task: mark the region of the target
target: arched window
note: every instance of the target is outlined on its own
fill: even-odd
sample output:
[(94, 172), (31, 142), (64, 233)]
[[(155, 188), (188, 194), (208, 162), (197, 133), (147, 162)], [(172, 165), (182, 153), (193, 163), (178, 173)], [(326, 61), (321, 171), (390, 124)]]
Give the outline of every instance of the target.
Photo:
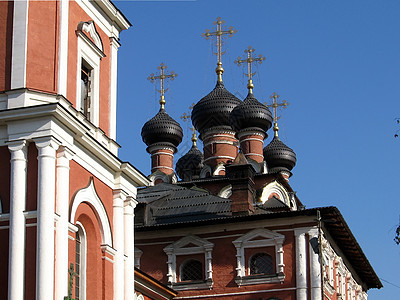
[(75, 300), (85, 300), (86, 298), (86, 239), (86, 233), (81, 223), (77, 221), (77, 225), (78, 231), (76, 232), (75, 245), (75, 274), (76, 272), (75, 281)]
[(203, 280), (204, 276), (203, 275), (203, 266), (201, 262), (197, 260), (192, 259), (185, 261), (181, 266), (181, 281), (190, 281)]
[(250, 265), (249, 263), (250, 269), (250, 275), (263, 274), (273, 274), (274, 272), (274, 268), (273, 261), (271, 256), (265, 253), (257, 253), (250, 258)]

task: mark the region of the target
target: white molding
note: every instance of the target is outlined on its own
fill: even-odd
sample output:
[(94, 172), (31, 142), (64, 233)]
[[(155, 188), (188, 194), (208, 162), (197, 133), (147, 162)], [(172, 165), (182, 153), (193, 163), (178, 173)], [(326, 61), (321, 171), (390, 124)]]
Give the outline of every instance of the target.
[(98, 196), (94, 184), (93, 180), (91, 177), (89, 184), (86, 188), (80, 189), (75, 195), (71, 209), (70, 218), (70, 222), (73, 223), (75, 222), (75, 217), (78, 207), (81, 203), (85, 202), (90, 204), (97, 218), (98, 222), (100, 226), (101, 238), (101, 243), (103, 244), (112, 245), (111, 227), (109, 221), (109, 219), (103, 204), (101, 200)]
[(224, 198), (229, 198), (232, 194), (232, 185), (230, 184), (222, 188), (221, 189), (218, 193), (218, 196)]
[(88, 33), (93, 40), (97, 48), (103, 52), (104, 52), (103, 44), (101, 39), (96, 29), (95, 24), (91, 19), (90, 21), (86, 22), (80, 22), (78, 25), (78, 30), (84, 31), (84, 32)]
[(26, 87), (27, 53), (28, 19), (29, 1), (14, 1), (13, 27), (12, 48), (11, 78), (11, 89)]
[(59, 23), (59, 39), (58, 64), (57, 89), (58, 93), (66, 97), (67, 93), (67, 87), (68, 65), (68, 35), (69, 13), (69, 0), (60, 0), (59, 9), (60, 10), (59, 14), (60, 18)]
[(262, 193), (259, 200), (260, 200), (262, 204), (265, 204), (269, 199), (271, 194), (276, 194), (278, 195), (278, 199), (288, 206), (289, 207), (291, 206), (289, 194), (286, 189), (282, 184), (275, 180), (274, 181), (268, 184), (262, 189)]
[(213, 173), (211, 167), (209, 165), (205, 164), (204, 165), (200, 173), (200, 178), (206, 178), (207, 173), (211, 174), (210, 175), (211, 177)]
[[(80, 234), (81, 245), (80, 258), (80, 268), (81, 266), (80, 275), (80, 289), (79, 287), (80, 293), (80, 298), (78, 299), (86, 300), (86, 280), (87, 258), (87, 236), (86, 231), (83, 225), (83, 224), (78, 221), (76, 223), (77, 227), (81, 229), (82, 234)], [(79, 234), (79, 229), (77, 230), (78, 234)]]
[(89, 110), (90, 116), (89, 120), (97, 127), (99, 126), (99, 102), (100, 94), (99, 96), (100, 74), (100, 60), (102, 56), (92, 44), (91, 41), (86, 39), (83, 34), (77, 34), (77, 62), (76, 85), (76, 109), (81, 112), (81, 75), (82, 59), (90, 66), (91, 70), (91, 79), (90, 106)]
[(115, 37), (109, 37), (110, 43), (110, 90), (109, 101), (110, 105), (109, 118), (109, 135), (112, 139), (116, 140), (117, 107), (117, 79), (118, 71), (117, 73), (118, 63), (118, 49), (120, 45), (118, 41)]
[(220, 162), (222, 163), (217, 164), (217, 165), (214, 170), (212, 175), (214, 176), (218, 176), (219, 174), (219, 172), (224, 171), (225, 171), (225, 167), (224, 163)]
[[(204, 254), (206, 259), (204, 259), (205, 265), (204, 267), (205, 271), (205, 281), (207, 288), (211, 289), (213, 284), (212, 277), (212, 251), (214, 244), (205, 239), (192, 235), (188, 235), (169, 245), (163, 249), (168, 257), (167, 266), (168, 264), (168, 272), (167, 276), (168, 280), (168, 284), (173, 286), (174, 289), (192, 289), (203, 288), (196, 285), (200, 282), (193, 282), (193, 286), (191, 283), (184, 283), (176, 285), (177, 281), (177, 273), (176, 256), (179, 255)], [(196, 245), (189, 247), (185, 247), (190, 244)]]
[(237, 279), (235, 280), (238, 285), (256, 284), (259, 283), (258, 277), (253, 275), (252, 277), (245, 278), (251, 274), (246, 274), (246, 266), (245, 264), (246, 260), (244, 248), (255, 248), (273, 246), (275, 247), (276, 259), (275, 266), (278, 282), (283, 282), (284, 278), (283, 244), (285, 236), (276, 232), (268, 230), (264, 228), (259, 228), (251, 231), (245, 234), (232, 242), (237, 250), (237, 268), (236, 266), (237, 274)]

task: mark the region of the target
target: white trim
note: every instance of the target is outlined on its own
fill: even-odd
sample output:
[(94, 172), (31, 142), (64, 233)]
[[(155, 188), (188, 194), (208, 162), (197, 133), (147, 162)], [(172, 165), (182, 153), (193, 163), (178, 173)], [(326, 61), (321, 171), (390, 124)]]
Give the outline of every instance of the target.
[[(213, 284), (212, 277), (212, 251), (214, 244), (205, 239), (192, 235), (188, 235), (173, 243), (169, 245), (163, 249), (168, 257), (167, 266), (168, 264), (168, 271), (167, 276), (168, 280), (168, 284), (172, 285), (175, 290), (182, 290), (202, 288), (207, 288), (211, 289)], [(202, 254), (204, 253), (205, 257), (204, 261), (205, 265), (204, 267), (205, 271), (205, 287), (202, 283), (199, 287), (199, 282), (185, 283), (181, 285), (177, 285), (177, 273), (176, 256), (179, 255)], [(185, 247), (190, 244), (194, 244), (196, 246)]]
[(104, 51), (102, 41), (97, 31), (96, 30), (95, 25), (93, 21), (90, 21), (86, 22), (81, 22), (78, 26), (78, 30), (80, 29), (85, 32), (88, 33), (93, 40), (97, 48), (103, 52)]
[(218, 176), (221, 171), (225, 171), (225, 167), (224, 163), (220, 162), (222, 163), (220, 163), (216, 166), (212, 175), (214, 176)]
[(191, 299), (196, 298), (194, 299), (203, 298), (219, 297), (232, 296), (245, 295), (272, 292), (288, 291), (292, 291), (296, 289), (295, 287), (288, 287), (290, 288), (274, 289), (263, 290), (249, 291), (232, 293), (228, 293), (214, 294), (210, 295), (210, 294), (203, 295), (189, 296), (176, 297), (173, 299)]
[(263, 186), (261, 197), (260, 195), (259, 201), (263, 204), (265, 204), (269, 199), (271, 194), (276, 194), (278, 195), (278, 199), (289, 207), (291, 207), (290, 199), (289, 194), (286, 189), (282, 184), (275, 180), (274, 181), (268, 184), (264, 187)]
[(101, 200), (98, 196), (95, 189), (93, 178), (91, 178), (88, 186), (78, 191), (75, 196), (73, 202), (71, 209), (70, 222), (73, 223), (75, 222), (75, 216), (79, 205), (84, 202), (90, 204), (95, 214), (97, 219), (100, 226), (101, 238), (101, 243), (103, 244), (112, 245), (111, 229), (108, 217), (105, 209), (103, 204)]
[(210, 176), (212, 176), (213, 172), (212, 174), (212, 170), (210, 166), (206, 164), (205, 163), (200, 173), (200, 178), (206, 178), (207, 173), (209, 173)]
[(117, 110), (117, 71), (118, 63), (117, 65), (118, 57), (118, 49), (120, 45), (117, 39), (113, 37), (110, 37), (110, 90), (109, 101), (110, 105), (109, 116), (109, 135), (111, 139), (116, 139), (116, 128), (117, 116), (116, 118)]
[(27, 37), (28, 17), (29, 1), (14, 1), (13, 27), (12, 48), (11, 81), (11, 89), (21, 88), (26, 86), (26, 79), (27, 57)]
[[(272, 277), (271, 282), (283, 282), (284, 278), (283, 244), (285, 236), (276, 232), (268, 230), (264, 228), (259, 228), (253, 230), (249, 232), (237, 239), (232, 242), (236, 248), (237, 252), (237, 268), (236, 266), (237, 273), (237, 277), (236, 282), (239, 286), (243, 285), (252, 284), (258, 284), (259, 282), (258, 278), (253, 275), (252, 278), (246, 277), (251, 274), (246, 274), (246, 267), (245, 262), (246, 260), (244, 248), (255, 248), (273, 246), (275, 247), (276, 259), (275, 267), (277, 276)], [(258, 276), (263, 278), (266, 276)]]
[(68, 65), (68, 35), (69, 13), (69, 0), (60, 0), (59, 9), (60, 10), (59, 15), (60, 18), (59, 23), (59, 47), (58, 57), (59, 55), (58, 62), (58, 76), (57, 80), (58, 88), (57, 86), (58, 93), (66, 97), (67, 93), (67, 87)]
[[(85, 300), (86, 300), (86, 280), (87, 258), (87, 236), (86, 231), (83, 225), (83, 224), (78, 221), (77, 220), (76, 225), (78, 227), (78, 231), (77, 232), (80, 236), (81, 245), (80, 258), (80, 268), (81, 266), (80, 273), (80, 289), (79, 287), (80, 293), (80, 299)], [(79, 229), (81, 229), (81, 234), (78, 233), (80, 233)]]
[(219, 191), (217, 196), (224, 198), (229, 198), (232, 194), (232, 185), (230, 184), (226, 186), (220, 189), (222, 190)]
[(236, 157), (226, 156), (220, 155), (222, 156), (217, 156), (209, 157), (203, 161), (205, 162), (209, 160), (216, 159), (230, 159), (234, 160), (235, 158)]
[(99, 96), (100, 74), (100, 63), (101, 55), (92, 45), (91, 41), (83, 37), (83, 34), (77, 34), (77, 62), (76, 85), (76, 109), (82, 112), (81, 109), (82, 104), (81, 101), (81, 74), (82, 62), (83, 60), (90, 66), (91, 70), (91, 77), (90, 106), (89, 110), (90, 116), (89, 120), (97, 127), (99, 126)]

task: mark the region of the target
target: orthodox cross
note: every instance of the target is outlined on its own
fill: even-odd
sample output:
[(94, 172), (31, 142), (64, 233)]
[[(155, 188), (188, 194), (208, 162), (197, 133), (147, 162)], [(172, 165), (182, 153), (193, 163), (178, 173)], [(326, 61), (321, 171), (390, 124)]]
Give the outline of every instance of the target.
[(74, 276), (75, 278), (78, 274), (74, 271), (74, 264), (72, 263), (70, 263), (70, 268), (68, 269), (69, 279), (68, 292), (68, 296), (66, 296), (65, 295), (64, 300), (75, 300), (72, 297), (73, 284)]
[(234, 36), (232, 35), (238, 31), (231, 26), (227, 30), (223, 30), (221, 25), (226, 23), (219, 16), (216, 21), (212, 23), (217, 27), (216, 31), (212, 32), (211, 32), (207, 29), (205, 33), (201, 35), (207, 39), (207, 40), (211, 37), (215, 37), (216, 39), (217, 46), (217, 50), (216, 54), (218, 59), (217, 65), (216, 72), (218, 75), (218, 81), (222, 81), (222, 74), (224, 70), (223, 70), (222, 66), (221, 57), (225, 52), (222, 52), (222, 49), (223, 39), (227, 38), (225, 36), (225, 35), (229, 35), (229, 37)]
[(235, 63), (239, 66), (243, 63), (247, 63), (248, 67), (248, 72), (247, 74), (245, 73), (246, 76), (248, 76), (248, 82), (247, 89), (248, 87), (250, 93), (252, 93), (252, 88), (253, 90), (254, 86), (252, 82), (252, 78), (255, 74), (257, 72), (252, 73), (252, 63), (256, 63), (257, 61), (260, 65), (266, 58), (261, 55), (261, 53), (258, 57), (254, 57), (253, 58), (252, 53), (256, 50), (250, 46), (243, 52), (247, 53), (247, 58), (243, 59), (239, 57), (233, 62)]
[(156, 68), (161, 71), (159, 75), (154, 75), (156, 74), (152, 73), (150, 75), (147, 79), (153, 84), (156, 80), (160, 80), (160, 90), (156, 89), (161, 95), (159, 103), (160, 103), (162, 111), (163, 110), (165, 109), (165, 100), (164, 95), (168, 88), (166, 90), (164, 87), (164, 81), (167, 79), (175, 80), (173, 79), (179, 75), (172, 71), (168, 75), (165, 71), (167, 68), (167, 66), (163, 64), (165, 63), (161, 63), (159, 67)]
[[(192, 135), (192, 139), (191, 139), (193, 146), (196, 146), (197, 138), (195, 131), (194, 125), (193, 127), (189, 128), (190, 129), (191, 129), (193, 133)], [(186, 112), (180, 117), (184, 122), (188, 121), (191, 117), (191, 114), (189, 113), (188, 115)], [(192, 110), (195, 105), (195, 103), (191, 103), (193, 104), (189, 107), (190, 112)]]
[(267, 105), (268, 107), (273, 109), (273, 115), (274, 125), (273, 129), (275, 133), (275, 136), (278, 137), (278, 133), (279, 129), (277, 122), (280, 117), (277, 116), (277, 110), (280, 106), (281, 107), (285, 109), (289, 104), (290, 103), (285, 100), (281, 101), (283, 102), (278, 103), (277, 100), (280, 96), (274, 92), (270, 97), (270, 98), (273, 101), (271, 105)]

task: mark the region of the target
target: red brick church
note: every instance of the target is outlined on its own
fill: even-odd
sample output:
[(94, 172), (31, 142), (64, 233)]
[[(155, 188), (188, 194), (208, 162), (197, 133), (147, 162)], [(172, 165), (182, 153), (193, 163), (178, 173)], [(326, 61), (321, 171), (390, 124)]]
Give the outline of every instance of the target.
[[(273, 117), (268, 107), (257, 101), (249, 78), (249, 95), (243, 100), (234, 96), (224, 87), (221, 57), (218, 58), (216, 87), (196, 104), (192, 112), (192, 121), (204, 146), (201, 151), (196, 145), (197, 137), (193, 136), (193, 148), (174, 165), (173, 157), (183, 136), (181, 126), (167, 114), (168, 105), (162, 92), (160, 111), (143, 126), (142, 137), (151, 156), (152, 174), (147, 177), (129, 163), (119, 160), (116, 138), (117, 64), (120, 32), (132, 26), (121, 11), (109, 0), (0, 1), (0, 102), (0, 159), (2, 168), (0, 190), (0, 299), (114, 300), (133, 299), (327, 299), (365, 300), (367, 289), (382, 287), (381, 283), (338, 210), (334, 206), (307, 210), (288, 183), (297, 159), (295, 153), (279, 139), (276, 112)], [(264, 140), (273, 125), (274, 139), (264, 148)], [(224, 30), (218, 27), (216, 32), (208, 32), (205, 36), (220, 36)], [(274, 105), (279, 107), (278, 99), (275, 95)]]

